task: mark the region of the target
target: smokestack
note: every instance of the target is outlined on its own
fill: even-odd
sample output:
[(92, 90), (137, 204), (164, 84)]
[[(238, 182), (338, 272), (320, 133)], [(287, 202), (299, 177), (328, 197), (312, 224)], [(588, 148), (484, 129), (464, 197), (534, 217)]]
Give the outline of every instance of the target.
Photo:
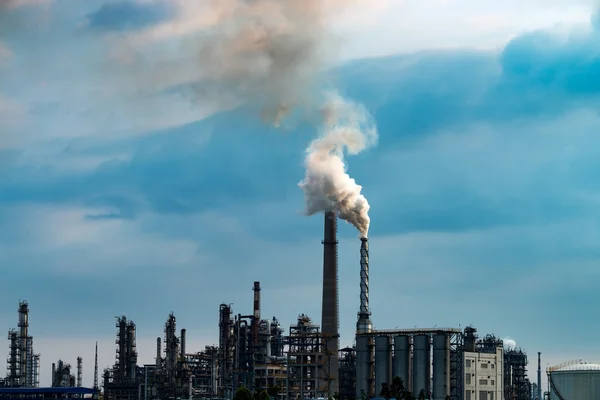
[(256, 281), (253, 288), (254, 294), (253, 318), (252, 325), (252, 330), (253, 342), (255, 346), (258, 346), (258, 326), (260, 322), (260, 282)]
[(157, 341), (156, 358), (156, 366), (157, 370), (159, 370), (161, 366), (161, 338), (159, 337), (157, 337)]
[(182, 361), (185, 361), (186, 347), (186, 329), (181, 329), (181, 341), (180, 345), (181, 357)]
[(76, 386), (78, 387), (82, 387), (82, 357), (77, 357), (77, 381)]
[(371, 314), (369, 310), (369, 246), (367, 237), (361, 238), (360, 261), (360, 307), (358, 315), (357, 330), (358, 333), (364, 333), (371, 332), (372, 328), (372, 323), (370, 317)]
[(537, 398), (538, 400), (542, 400), (541, 393), (541, 352), (538, 352), (538, 361), (537, 380)]
[(339, 392), (338, 372), (339, 364), (338, 354), (339, 346), (339, 307), (338, 290), (337, 231), (337, 217), (334, 211), (329, 211), (325, 213), (324, 222), (324, 238), (323, 242), (324, 247), (323, 270), (322, 325), (321, 326), (323, 335), (329, 339), (326, 341), (329, 358), (329, 366), (330, 388), (329, 398), (332, 398), (335, 394)]

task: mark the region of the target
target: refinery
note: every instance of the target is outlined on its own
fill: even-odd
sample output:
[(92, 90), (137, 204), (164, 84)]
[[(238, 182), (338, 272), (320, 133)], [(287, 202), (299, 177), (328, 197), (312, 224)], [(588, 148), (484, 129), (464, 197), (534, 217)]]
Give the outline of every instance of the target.
[(246, 389), (250, 396), (276, 400), (334, 399), (342, 400), (389, 399), (477, 400), (588, 399), (600, 376), (600, 366), (581, 362), (566, 363), (547, 369), (548, 390), (541, 391), (541, 354), (537, 352), (537, 382), (531, 382), (528, 376), (528, 356), (521, 348), (504, 347), (504, 342), (492, 334), (478, 335), (476, 327), (373, 330), (369, 305), (369, 240), (361, 237), (357, 260), (360, 264), (360, 300), (353, 347), (340, 348), (339, 323), (337, 216), (331, 211), (324, 215), (322, 311), (320, 324), (306, 314), (298, 315), (296, 323), (284, 329), (277, 318), (262, 318), (260, 282), (253, 282), (252, 309), (236, 310), (229, 304), (220, 304), (218, 311), (218, 343), (201, 349), (187, 349), (185, 328), (178, 330), (175, 313), (166, 316), (164, 332), (156, 338), (155, 363), (139, 366), (136, 344), (136, 324), (125, 316), (116, 319), (115, 364), (99, 373), (97, 343), (92, 387), (82, 387), (82, 358), (78, 356), (75, 368), (63, 360), (44, 360), (52, 369), (51, 387), (44, 388), (39, 385), (41, 355), (34, 351), (34, 341), (29, 329), (29, 305), (25, 300), (18, 304), (17, 328), (8, 331), (7, 377), (0, 379), (0, 399), (93, 398), (112, 400), (223, 399), (244, 398), (239, 392)]

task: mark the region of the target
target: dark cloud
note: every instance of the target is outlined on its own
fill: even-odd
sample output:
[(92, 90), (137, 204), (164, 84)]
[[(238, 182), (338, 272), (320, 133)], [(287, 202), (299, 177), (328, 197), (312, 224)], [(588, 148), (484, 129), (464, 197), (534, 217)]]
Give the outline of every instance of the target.
[(94, 12), (86, 16), (90, 29), (105, 31), (123, 31), (140, 29), (152, 25), (165, 21), (172, 15), (172, 9), (168, 2), (152, 2), (144, 3), (132, 1), (118, 1), (114, 2), (107, 2)]

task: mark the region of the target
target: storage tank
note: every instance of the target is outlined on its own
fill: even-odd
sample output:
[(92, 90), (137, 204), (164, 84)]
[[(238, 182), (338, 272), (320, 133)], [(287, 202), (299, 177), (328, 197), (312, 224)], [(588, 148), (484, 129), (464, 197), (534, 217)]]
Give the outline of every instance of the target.
[(424, 390), (426, 395), (428, 395), (430, 388), (430, 343), (431, 341), (429, 335), (416, 335), (413, 340), (413, 374), (412, 378), (413, 384), (412, 388), (413, 396), (418, 397), (421, 390)]
[(433, 336), (433, 400), (445, 400), (450, 393), (450, 337), (446, 333), (440, 332)]
[(385, 336), (377, 336), (375, 340), (375, 396), (378, 397), (381, 392), (382, 386), (384, 383), (390, 385), (392, 377), (391, 374), (392, 359), (391, 344), (391, 337)]
[(579, 361), (562, 364), (549, 369), (550, 397), (551, 400), (589, 399), (600, 399), (600, 364), (585, 363), (581, 361)]
[(401, 378), (406, 390), (410, 390), (411, 383), (410, 378), (410, 347), (409, 336), (405, 335), (399, 335), (394, 337), (394, 366), (393, 377), (397, 376)]
[(361, 400), (363, 391), (368, 399), (369, 387), (368, 381), (369, 379), (369, 338), (366, 336), (357, 336), (356, 339), (356, 398)]

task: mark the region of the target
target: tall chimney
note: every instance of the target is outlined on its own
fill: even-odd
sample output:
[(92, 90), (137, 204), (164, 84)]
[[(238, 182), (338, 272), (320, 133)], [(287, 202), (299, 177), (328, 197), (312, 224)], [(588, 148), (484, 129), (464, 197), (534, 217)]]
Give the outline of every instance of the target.
[(157, 337), (156, 359), (156, 369), (159, 370), (160, 370), (161, 366), (161, 353), (162, 349), (161, 344), (161, 338), (159, 337)]
[(76, 386), (78, 387), (82, 387), (82, 357), (77, 357), (77, 381)]
[(364, 333), (371, 332), (372, 328), (372, 323), (370, 318), (371, 314), (369, 310), (369, 249), (368, 238), (361, 238), (360, 261), (360, 307), (358, 315), (357, 328), (357, 333)]
[(258, 328), (260, 321), (260, 293), (261, 289), (260, 286), (260, 282), (256, 281), (253, 288), (254, 294), (253, 318), (252, 323), (252, 339), (255, 346), (258, 346)]
[(538, 361), (537, 380), (537, 394), (536, 392), (537, 398), (538, 400), (542, 400), (541, 393), (542, 393), (541, 388), (541, 352), (538, 352)]
[(321, 325), (323, 335), (327, 338), (326, 342), (329, 362), (328, 369), (330, 381), (328, 398), (332, 398), (339, 390), (338, 372), (339, 366), (339, 312), (338, 283), (337, 236), (337, 217), (334, 211), (329, 211), (325, 213), (324, 222), (324, 238), (323, 242), (324, 247), (323, 270), (322, 324)]
[(180, 348), (181, 353), (180, 355), (182, 362), (185, 361), (186, 347), (186, 329), (181, 329)]

